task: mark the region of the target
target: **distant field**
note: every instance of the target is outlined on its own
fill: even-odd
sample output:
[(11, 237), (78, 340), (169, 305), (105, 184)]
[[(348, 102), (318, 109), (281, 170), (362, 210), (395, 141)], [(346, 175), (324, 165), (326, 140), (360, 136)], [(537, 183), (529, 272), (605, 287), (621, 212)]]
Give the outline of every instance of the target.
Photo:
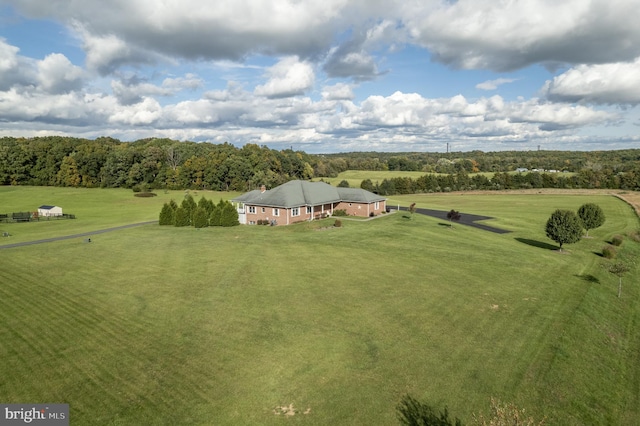
[[(0, 222), (0, 236), (3, 231), (12, 233), (11, 242), (16, 242), (47, 238), (66, 233), (79, 233), (145, 221), (157, 220), (163, 204), (173, 199), (180, 203), (186, 191), (172, 191), (156, 190), (157, 197), (144, 198), (134, 197), (134, 193), (129, 189), (97, 189), (77, 188), (0, 186), (0, 213), (36, 211), (42, 204), (57, 205), (63, 208), (63, 212), (76, 215), (76, 220), (57, 220), (49, 222), (14, 223), (8, 224)], [(216, 202), (221, 198), (230, 199), (238, 194), (233, 192), (189, 191), (197, 201), (201, 195)], [(0, 238), (0, 245), (6, 242)]]
[[(400, 177), (409, 177), (416, 179), (426, 174), (423, 172), (391, 171), (371, 171), (349, 170), (339, 174), (337, 178), (321, 178), (326, 182), (332, 185), (336, 186), (343, 180), (348, 181), (351, 187), (360, 187), (362, 180), (371, 179), (374, 184), (377, 182), (381, 183), (384, 179), (388, 179)], [(319, 178), (313, 180), (320, 180)]]
[[(360, 187), (361, 182), (366, 179), (370, 179), (375, 184), (376, 182), (380, 183), (385, 179), (389, 179), (401, 177), (408, 177), (414, 179), (416, 179), (427, 174), (431, 174), (438, 175), (438, 173), (428, 173), (420, 171), (373, 171), (349, 170), (339, 174), (337, 178), (321, 178), (326, 182), (336, 186), (343, 180), (349, 182), (350, 187)], [(493, 177), (495, 173), (491, 172), (476, 173), (485, 176), (489, 179)], [(562, 176), (568, 177), (573, 175), (576, 173), (561, 173)], [(512, 174), (516, 174), (519, 172), (508, 172)], [(313, 180), (320, 180), (320, 177)], [(470, 174), (472, 177), (474, 174)]]
[[(633, 268), (624, 278), (622, 298), (616, 298), (617, 280), (601, 267), (600, 249), (616, 234), (626, 234), (640, 227), (631, 207), (615, 197), (595, 194), (491, 194), (436, 194), (392, 197), (390, 203), (494, 216), (489, 224), (514, 232), (500, 235), (459, 225), (452, 229), (437, 219), (400, 212), (369, 221), (343, 221), (343, 228), (331, 228), (333, 219), (284, 227), (176, 228), (153, 225), (98, 235), (90, 244), (76, 239), (0, 251), (0, 402), (69, 402), (72, 424), (260, 425), (303, 424), (396, 425), (394, 406), (406, 392), (469, 422), (473, 413), (487, 412), (491, 396), (516, 404), (551, 425), (640, 425), (640, 264), (640, 244), (626, 238), (618, 255)], [(0, 225), (15, 234), (7, 240), (28, 240), (155, 219), (164, 200), (180, 200), (184, 192), (162, 193), (152, 199), (139, 199), (123, 190), (0, 187), (0, 211), (30, 209), (49, 202), (78, 215), (77, 221)], [(577, 209), (583, 202), (595, 202), (604, 209), (608, 221), (562, 255), (544, 235), (544, 223), (555, 208)], [(286, 420), (280, 407), (293, 405), (297, 412)], [(205, 193), (209, 199), (230, 198), (235, 194)]]

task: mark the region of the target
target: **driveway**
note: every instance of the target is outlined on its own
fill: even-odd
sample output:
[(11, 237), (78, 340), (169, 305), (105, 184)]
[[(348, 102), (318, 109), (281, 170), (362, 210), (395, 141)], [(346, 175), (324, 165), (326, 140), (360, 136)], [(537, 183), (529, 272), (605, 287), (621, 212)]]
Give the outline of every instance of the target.
[[(493, 217), (483, 216), (460, 212), (461, 218), (455, 223), (457, 223), (492, 232), (500, 234), (510, 233), (510, 231), (482, 224), (475, 222), (489, 219), (493, 219)], [(416, 208), (416, 213), (417, 213), (433, 217), (449, 222), (447, 217), (448, 211), (444, 211), (420, 208)], [(401, 206), (399, 210), (408, 211), (410, 208)]]

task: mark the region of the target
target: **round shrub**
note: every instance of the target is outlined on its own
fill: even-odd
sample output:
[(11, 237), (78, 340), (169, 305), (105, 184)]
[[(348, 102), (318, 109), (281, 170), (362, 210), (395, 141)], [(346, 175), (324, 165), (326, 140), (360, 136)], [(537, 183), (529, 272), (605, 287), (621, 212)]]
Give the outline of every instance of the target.
[(622, 245), (623, 240), (623, 236), (621, 235), (616, 235), (612, 238), (612, 242), (611, 242), (614, 246), (618, 246)]
[(615, 247), (611, 245), (606, 245), (608, 246), (603, 247), (602, 252), (603, 257), (607, 259), (612, 259), (616, 257), (616, 249)]
[(337, 209), (333, 211), (333, 216), (345, 217), (348, 216), (346, 209)]
[(341, 227), (342, 225), (342, 223), (340, 219), (336, 219), (334, 223), (334, 227)]
[(630, 238), (631, 239), (636, 242), (640, 242), (640, 230), (637, 230), (630, 232), (629, 236)]

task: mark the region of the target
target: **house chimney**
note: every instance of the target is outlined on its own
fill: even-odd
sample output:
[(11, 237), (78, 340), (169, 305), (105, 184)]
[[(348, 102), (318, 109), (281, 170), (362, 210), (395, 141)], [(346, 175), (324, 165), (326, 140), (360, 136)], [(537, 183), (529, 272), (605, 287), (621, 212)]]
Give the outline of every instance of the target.
[(265, 185), (261, 185), (260, 189), (261, 193), (264, 193), (266, 191), (266, 187)]

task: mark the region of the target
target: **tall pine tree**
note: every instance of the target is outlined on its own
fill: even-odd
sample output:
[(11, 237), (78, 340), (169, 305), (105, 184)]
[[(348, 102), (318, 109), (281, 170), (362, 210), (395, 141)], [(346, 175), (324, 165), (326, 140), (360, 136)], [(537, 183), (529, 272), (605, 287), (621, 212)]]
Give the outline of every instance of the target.
[(159, 225), (174, 225), (175, 221), (175, 212), (174, 210), (169, 203), (165, 203), (162, 208), (159, 217)]
[(193, 218), (192, 222), (194, 227), (197, 228), (203, 228), (208, 226), (209, 224), (209, 216), (208, 218), (207, 211), (202, 207), (198, 207), (194, 210), (193, 214)]

